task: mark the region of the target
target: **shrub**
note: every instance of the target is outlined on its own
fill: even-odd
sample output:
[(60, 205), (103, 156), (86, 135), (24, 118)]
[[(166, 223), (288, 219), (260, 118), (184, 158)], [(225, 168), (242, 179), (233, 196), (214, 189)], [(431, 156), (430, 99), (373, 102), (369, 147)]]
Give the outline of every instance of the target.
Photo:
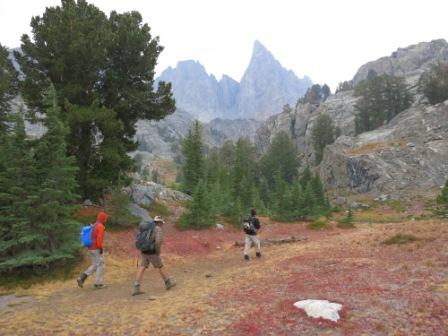
[(383, 240), (383, 244), (387, 245), (398, 244), (404, 244), (416, 241), (419, 239), (415, 236), (410, 234), (405, 234), (399, 233), (384, 241)]
[(328, 229), (330, 228), (329, 223), (327, 219), (323, 217), (321, 217), (308, 224), (307, 223), (307, 228), (313, 230), (317, 230)]
[(337, 227), (345, 229), (354, 228), (355, 226), (353, 222), (354, 220), (353, 212), (351, 208), (348, 209), (346, 217), (338, 222)]
[(428, 100), (430, 104), (435, 104), (440, 103), (448, 99), (448, 64), (439, 63), (433, 66), (430, 70), (426, 72), (420, 77), (419, 84), (419, 90)]
[(172, 213), (171, 209), (166, 205), (165, 204), (158, 201), (154, 201), (145, 207), (149, 212), (152, 217), (156, 216), (157, 215), (159, 216), (166, 217), (170, 216)]

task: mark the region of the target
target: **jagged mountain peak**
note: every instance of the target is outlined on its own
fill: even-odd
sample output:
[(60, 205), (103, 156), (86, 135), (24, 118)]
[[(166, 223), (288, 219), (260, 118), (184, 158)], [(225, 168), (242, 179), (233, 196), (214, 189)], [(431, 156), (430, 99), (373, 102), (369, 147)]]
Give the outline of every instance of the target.
[(272, 54), (260, 41), (256, 40), (254, 42), (253, 48), (252, 57), (258, 57), (262, 56), (274, 58), (274, 57)]
[(176, 100), (177, 107), (187, 111), (203, 121), (208, 121), (214, 118), (232, 119), (239, 118), (253, 118), (261, 120), (281, 111), (284, 104), (294, 104), (305, 93), (307, 88), (313, 84), (308, 77), (299, 80), (292, 70), (286, 70), (268, 49), (256, 39), (253, 48), (253, 52), (248, 66), (240, 83), (232, 78), (224, 74), (218, 82), (214, 75), (207, 73), (205, 68), (199, 61), (189, 60), (178, 62), (176, 68), (167, 68), (156, 81), (171, 82), (174, 96)]

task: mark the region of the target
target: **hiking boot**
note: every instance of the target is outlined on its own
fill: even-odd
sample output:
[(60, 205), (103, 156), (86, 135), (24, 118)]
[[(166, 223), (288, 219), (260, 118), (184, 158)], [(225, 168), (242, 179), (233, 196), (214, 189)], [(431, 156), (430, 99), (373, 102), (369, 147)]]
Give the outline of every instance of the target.
[(102, 289), (106, 288), (106, 285), (102, 284), (95, 284), (94, 287), (94, 289)]
[(260, 258), (261, 256), (261, 252), (256, 252), (256, 257)]
[(77, 279), (77, 283), (79, 288), (83, 288), (83, 285), (88, 276), (86, 275), (88, 274), (82, 273)]
[(168, 290), (173, 287), (176, 286), (176, 283), (169, 278), (166, 280), (165, 281), (166, 290)]
[(143, 293), (145, 292), (141, 291), (140, 286), (140, 284), (136, 284), (134, 285), (134, 289), (132, 295), (133, 296), (139, 295), (141, 294), (145, 294)]
[(247, 261), (251, 260), (250, 259), (248, 255), (244, 255), (244, 259)]

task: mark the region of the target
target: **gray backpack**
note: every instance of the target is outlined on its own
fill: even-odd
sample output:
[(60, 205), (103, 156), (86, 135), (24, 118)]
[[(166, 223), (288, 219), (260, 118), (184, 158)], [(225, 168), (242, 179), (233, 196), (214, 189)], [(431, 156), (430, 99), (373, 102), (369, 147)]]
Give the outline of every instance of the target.
[(144, 253), (148, 254), (152, 254), (156, 252), (155, 241), (155, 226), (154, 222), (147, 222), (141, 226), (139, 231), (136, 236), (135, 244), (136, 248)]

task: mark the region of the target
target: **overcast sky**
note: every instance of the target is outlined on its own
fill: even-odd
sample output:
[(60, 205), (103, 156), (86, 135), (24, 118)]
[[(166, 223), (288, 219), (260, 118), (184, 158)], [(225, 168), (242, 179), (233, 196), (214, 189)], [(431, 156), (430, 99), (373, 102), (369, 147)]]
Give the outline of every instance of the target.
[[(114, 9), (119, 12), (138, 10), (152, 29), (153, 35), (158, 35), (165, 49), (159, 58), (157, 69), (158, 74), (169, 65), (174, 66), (179, 60), (194, 59), (204, 65), (208, 73), (212, 73), (219, 79), (222, 74), (227, 74), (239, 81), (250, 59), (254, 40), (258, 39), (280, 62), (286, 69), (291, 69), (299, 76), (307, 75), (316, 83), (327, 83), (334, 89), (338, 82), (352, 78), (358, 68), (366, 62), (390, 54), (399, 47), (440, 38), (448, 39), (448, 0), (407, 1), (403, 0), (305, 0), (158, 0), (90, 0), (107, 13)], [(0, 0), (0, 43), (9, 47), (20, 46), (20, 36), (24, 33), (30, 33), (29, 23), (32, 15), (40, 15), (45, 11), (45, 7), (59, 4), (60, 0)]]

